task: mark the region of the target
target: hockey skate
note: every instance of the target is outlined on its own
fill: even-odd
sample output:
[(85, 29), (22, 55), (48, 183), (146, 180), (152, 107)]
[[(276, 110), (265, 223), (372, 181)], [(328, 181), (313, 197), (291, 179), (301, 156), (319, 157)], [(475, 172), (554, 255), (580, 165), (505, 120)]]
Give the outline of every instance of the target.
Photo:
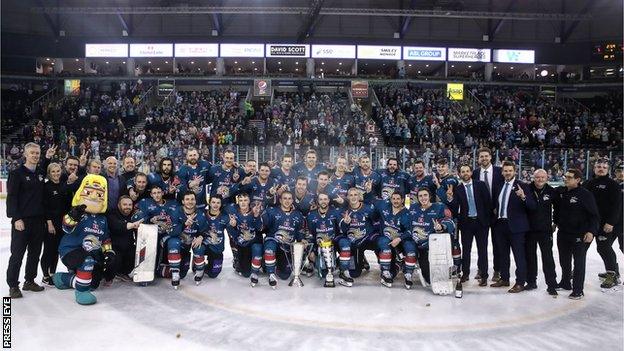
[(381, 275), (381, 284), (384, 286), (391, 289), (393, 281), (390, 271), (383, 271)]
[(339, 283), (340, 284), (346, 287), (352, 287), (354, 281), (352, 277), (350, 277), (350, 274), (348, 270), (344, 270), (346, 271), (341, 271), (339, 277), (340, 278)]
[(269, 282), (269, 284), (271, 287), (271, 288), (275, 290), (277, 287), (277, 279), (275, 273), (271, 273), (268, 278)]
[(258, 283), (258, 277), (256, 273), (252, 273), (250, 276), (250, 283), (251, 287), (255, 287)]
[(199, 272), (196, 272), (194, 278), (195, 283), (196, 285), (200, 285), (203, 278), (203, 271)]
[(408, 273), (404, 275), (405, 279), (405, 288), (408, 290), (410, 290), (412, 287), (413, 286), (412, 275), (411, 273)]

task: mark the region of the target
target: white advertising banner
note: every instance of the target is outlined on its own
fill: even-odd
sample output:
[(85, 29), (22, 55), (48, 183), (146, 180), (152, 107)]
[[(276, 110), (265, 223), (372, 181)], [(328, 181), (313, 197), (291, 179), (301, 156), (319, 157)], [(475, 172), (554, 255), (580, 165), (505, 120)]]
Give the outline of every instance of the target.
[(128, 44), (85, 44), (85, 57), (128, 57)]
[(491, 49), (465, 48), (448, 48), (448, 61), (471, 62), (491, 62)]
[(220, 44), (220, 57), (264, 57), (264, 44)]
[(396, 60), (401, 60), (401, 46), (385, 46), (363, 45), (357, 45), (357, 59), (373, 59)]
[(531, 64), (535, 63), (535, 50), (517, 50), (499, 49), (495, 49), (493, 53), (493, 61), (503, 63), (526, 63)]
[(287, 57), (300, 58), (306, 58), (310, 57), (310, 44), (266, 44), (266, 57), (282, 57), (289, 58)]
[(356, 59), (356, 45), (316, 45), (312, 44), (312, 58), (327, 58), (350, 59)]
[(130, 44), (130, 57), (173, 57), (173, 44)]
[(218, 57), (218, 44), (203, 44), (199, 43), (185, 44), (181, 44), (175, 43), (175, 57)]

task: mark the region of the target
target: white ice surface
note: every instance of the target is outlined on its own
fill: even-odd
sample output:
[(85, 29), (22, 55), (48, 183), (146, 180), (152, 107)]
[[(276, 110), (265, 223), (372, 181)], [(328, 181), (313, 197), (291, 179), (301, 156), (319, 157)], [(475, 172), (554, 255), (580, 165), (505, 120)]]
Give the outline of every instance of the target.
[[(48, 288), (42, 293), (24, 292), (24, 298), (12, 300), (12, 347), (17, 350), (263, 350), (472, 350), (582, 350), (609, 351), (623, 349), (623, 290), (602, 292), (596, 274), (605, 268), (593, 244), (588, 254), (585, 299), (578, 301), (569, 300), (564, 290), (556, 299), (547, 295), (541, 271), (538, 278), (539, 290), (517, 294), (508, 294), (505, 289), (479, 288), (474, 279), (464, 285), (464, 297), (458, 300), (452, 296), (435, 296), (416, 283), (412, 291), (402, 288), (402, 276), (397, 277), (393, 289), (381, 288), (374, 256), (368, 256), (373, 269), (356, 280), (353, 288), (337, 287), (333, 289), (324, 288), (317, 278), (303, 278), (305, 286), (301, 288), (288, 287), (286, 281), (280, 281), (277, 290), (271, 290), (264, 275), (256, 288), (249, 287), (248, 280), (237, 275), (232, 271), (230, 249), (226, 246), (224, 268), (218, 279), (207, 279), (198, 287), (188, 275), (177, 292), (173, 290), (168, 281), (160, 280), (147, 288), (116, 282), (110, 287), (100, 287), (95, 293), (99, 302), (93, 306), (79, 306), (74, 301), (73, 291)], [(3, 199), (0, 203), (0, 278), (5, 281), (10, 241), (10, 228)], [(476, 247), (473, 251), (473, 271), (476, 271)], [(620, 264), (624, 261), (621, 252), (616, 250)], [(3, 283), (3, 295), (8, 294), (8, 287)]]

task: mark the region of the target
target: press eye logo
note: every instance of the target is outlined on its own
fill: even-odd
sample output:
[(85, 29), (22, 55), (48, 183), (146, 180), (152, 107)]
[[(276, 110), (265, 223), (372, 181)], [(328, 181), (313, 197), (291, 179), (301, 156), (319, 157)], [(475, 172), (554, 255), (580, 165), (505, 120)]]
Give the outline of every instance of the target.
[(8, 297), (3, 297), (3, 348), (11, 348), (11, 299)]

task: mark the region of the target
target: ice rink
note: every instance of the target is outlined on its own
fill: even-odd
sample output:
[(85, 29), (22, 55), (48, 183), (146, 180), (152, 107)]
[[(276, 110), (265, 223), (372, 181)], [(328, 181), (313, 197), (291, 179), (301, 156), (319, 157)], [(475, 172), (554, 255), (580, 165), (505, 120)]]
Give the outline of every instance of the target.
[[(218, 279), (207, 278), (197, 287), (188, 275), (175, 292), (168, 281), (160, 280), (148, 287), (139, 287), (129, 283), (114, 282), (111, 287), (100, 287), (95, 293), (99, 302), (93, 306), (81, 306), (75, 303), (73, 291), (48, 288), (42, 293), (24, 292), (24, 298), (12, 301), (12, 347), (16, 350), (350, 350), (591, 350), (621, 350), (623, 346), (623, 297), (622, 288), (602, 292), (596, 274), (605, 269), (593, 244), (589, 252), (584, 299), (576, 302), (567, 298), (568, 292), (562, 291), (557, 299), (547, 295), (541, 273), (536, 291), (510, 294), (503, 288), (480, 288), (474, 279), (464, 285), (464, 298), (436, 296), (416, 283), (411, 291), (404, 290), (401, 275), (390, 290), (379, 285), (379, 268), (370, 256), (371, 271), (356, 280), (353, 288), (338, 286), (333, 289), (324, 288), (317, 278), (304, 278), (304, 288), (288, 287), (286, 281), (280, 281), (277, 290), (270, 290), (266, 277), (262, 276), (259, 286), (251, 288), (247, 280), (232, 271), (230, 250), (226, 246), (224, 268)], [(7, 295), (6, 277), (10, 240), (10, 224), (6, 217), (5, 201), (0, 202), (0, 269), (3, 296)], [(621, 252), (617, 250), (619, 264), (624, 262)], [(473, 252), (473, 265), (476, 265), (476, 247)]]

